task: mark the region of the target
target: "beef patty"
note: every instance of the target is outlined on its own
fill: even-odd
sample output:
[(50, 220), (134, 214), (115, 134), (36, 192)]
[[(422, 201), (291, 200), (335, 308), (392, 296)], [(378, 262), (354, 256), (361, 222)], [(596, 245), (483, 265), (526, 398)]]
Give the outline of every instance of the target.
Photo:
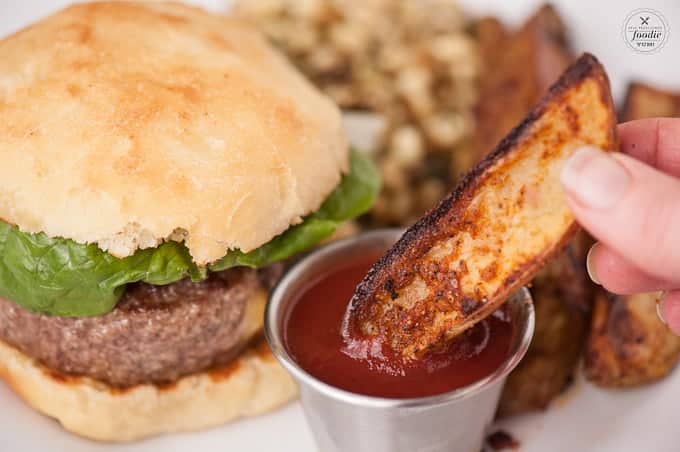
[(243, 322), (248, 301), (260, 287), (269, 289), (280, 273), (280, 266), (275, 266), (262, 271), (240, 268), (213, 273), (204, 281), (197, 283), (185, 280), (163, 286), (156, 286), (140, 283), (130, 285), (113, 311), (102, 316), (77, 318), (47, 316), (30, 312), (7, 300), (0, 298), (0, 339), (38, 360), (48, 368), (65, 374), (88, 376), (117, 387), (127, 387), (144, 383), (166, 383), (175, 381), (181, 376), (201, 371), (232, 360), (245, 344)]

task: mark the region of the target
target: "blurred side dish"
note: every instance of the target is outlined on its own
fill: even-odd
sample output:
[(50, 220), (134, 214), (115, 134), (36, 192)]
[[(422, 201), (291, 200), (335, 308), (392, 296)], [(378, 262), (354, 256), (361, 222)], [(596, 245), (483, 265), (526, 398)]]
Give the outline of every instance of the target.
[[(375, 112), (386, 119), (386, 128), (374, 151), (385, 183), (375, 207), (363, 221), (363, 226), (408, 225), (430, 208), (455, 184), (458, 176), (489, 151), (518, 122), (573, 59), (566, 25), (554, 8), (542, 5), (518, 30), (509, 29), (493, 16), (473, 21), (451, 0), (239, 0), (234, 12), (253, 22), (317, 85), (346, 110)], [(536, 335), (527, 356), (509, 378), (500, 403), (499, 416), (506, 416), (547, 407), (570, 383), (583, 355), (584, 373), (591, 382), (606, 387), (636, 386), (666, 376), (680, 358), (680, 341), (655, 317), (655, 294), (616, 297), (592, 285), (585, 272), (585, 256), (593, 240), (583, 232), (572, 241), (558, 260), (547, 266), (531, 284), (537, 314)], [(621, 111), (622, 121), (653, 116), (680, 116), (680, 95), (633, 81)]]
[(379, 113), (386, 119), (386, 129), (374, 151), (382, 171), (383, 189), (366, 222), (372, 226), (403, 225), (411, 223), (442, 198), (460, 174), (472, 165), (474, 158), (470, 139), (473, 128), (473, 108), (476, 103), (480, 61), (478, 47), (469, 22), (455, 3), (449, 0), (240, 0), (235, 7), (235, 13), (253, 22), (316, 84), (346, 110), (368, 110)]

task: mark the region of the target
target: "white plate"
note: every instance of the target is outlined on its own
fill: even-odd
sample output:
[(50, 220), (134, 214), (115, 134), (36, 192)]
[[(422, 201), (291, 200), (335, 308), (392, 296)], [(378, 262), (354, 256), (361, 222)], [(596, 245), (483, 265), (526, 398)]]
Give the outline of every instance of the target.
[[(680, 373), (676, 372), (660, 383), (635, 390), (619, 391), (605, 391), (579, 380), (569, 392), (555, 402), (547, 412), (513, 419), (501, 426), (521, 441), (521, 452), (636, 452), (640, 451), (673, 452), (680, 450), (680, 437), (677, 426), (677, 413), (680, 409)], [(680, 2), (673, 0), (584, 1), (554, 1), (567, 21), (573, 41), (577, 48), (595, 53), (608, 68), (616, 98), (620, 100), (627, 82), (633, 78), (639, 78), (671, 88), (680, 89), (677, 54), (680, 49)], [(201, 433), (170, 435), (130, 445), (106, 445), (79, 439), (62, 431), (56, 423), (32, 411), (4, 385), (0, 385), (0, 452), (18, 451), (25, 452), (122, 452), (181, 451), (316, 452), (299, 404), (294, 403), (272, 414), (242, 421)], [(671, 28), (671, 38), (662, 51), (654, 55), (637, 55), (627, 48), (620, 35), (622, 22), (629, 12), (639, 7), (654, 8), (665, 16)], [(0, 36), (14, 31), (22, 26), (67, 4), (69, 0), (0, 0)], [(494, 13), (514, 24), (519, 23), (541, 1), (462, 0), (463, 4), (476, 13)], [(205, 0), (193, 2), (218, 10), (228, 1)]]

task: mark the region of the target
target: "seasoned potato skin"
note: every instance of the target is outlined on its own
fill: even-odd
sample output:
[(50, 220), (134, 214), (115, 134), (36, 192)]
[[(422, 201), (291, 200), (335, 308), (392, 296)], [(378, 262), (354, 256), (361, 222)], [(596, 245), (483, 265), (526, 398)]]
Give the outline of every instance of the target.
[(496, 309), (508, 296), (531, 279), (553, 255), (560, 251), (578, 229), (565, 201), (559, 180), (559, 172), (564, 162), (579, 145), (592, 144), (604, 149), (616, 149), (615, 116), (607, 76), (599, 62), (591, 55), (585, 54), (570, 67), (518, 127), (513, 130), (492, 153), (479, 163), (449, 196), (407, 231), (404, 235), (373, 267), (359, 286), (350, 304), (344, 325), (345, 337), (376, 338), (406, 359), (412, 359), (444, 343)]
[[(536, 329), (530, 348), (521, 362), (509, 375), (500, 401), (498, 415), (502, 417), (546, 408), (553, 399), (568, 387), (580, 358), (588, 332), (589, 314), (592, 301), (593, 284), (585, 272), (585, 258), (592, 240), (581, 230), (563, 252), (547, 265), (532, 281), (530, 287), (536, 313)], [(537, 10), (518, 31), (507, 32), (496, 18), (481, 19), (475, 27), (485, 68), (481, 73), (479, 101), (475, 109), (476, 128), (473, 141), (477, 158), (482, 158), (529, 110), (573, 59), (566, 27), (556, 10), (548, 4)]]
[(654, 87), (640, 82), (632, 82), (628, 87), (621, 115), (622, 122), (638, 119), (654, 117), (680, 117), (680, 93), (663, 90)]
[(657, 293), (651, 293), (622, 296), (612, 295), (600, 289), (596, 295), (593, 312), (590, 336), (587, 343), (585, 357), (585, 375), (588, 380), (599, 386), (606, 387), (625, 387), (636, 386), (655, 381), (667, 375), (676, 365), (680, 356), (680, 338), (672, 334), (666, 325), (661, 322), (656, 313)]
[(566, 28), (556, 10), (551, 5), (543, 5), (517, 32), (507, 32), (499, 21), (492, 17), (480, 19), (475, 28), (483, 63), (483, 70), (480, 76), (480, 86), (479, 101), (475, 108), (475, 130), (473, 141), (478, 160), (487, 155), (500, 141), (530, 110), (574, 59), (569, 47)]

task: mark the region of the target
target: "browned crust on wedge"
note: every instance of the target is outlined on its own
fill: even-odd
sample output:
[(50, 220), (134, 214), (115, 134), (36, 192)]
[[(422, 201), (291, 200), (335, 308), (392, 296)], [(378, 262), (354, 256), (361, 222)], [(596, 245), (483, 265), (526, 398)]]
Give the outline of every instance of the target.
[(595, 301), (590, 336), (586, 345), (584, 364), (584, 374), (589, 381), (601, 387), (630, 387), (646, 384), (663, 378), (673, 370), (680, 359), (680, 337), (676, 336), (657, 316), (658, 293), (647, 293), (623, 296), (607, 293), (603, 290), (598, 290)]
[(481, 73), (479, 101), (475, 108), (475, 127), (473, 139), (476, 154), (479, 160), (493, 150), (500, 140), (517, 124), (545, 93), (575, 58), (569, 47), (567, 30), (557, 11), (547, 3), (538, 9), (518, 31), (504, 34), (501, 24), (493, 18), (482, 19), (476, 27), (484, 69)]
[[(379, 339), (407, 358), (412, 358), (462, 331), (493, 311), (512, 293), (528, 281), (571, 237), (578, 228), (565, 204), (555, 171), (578, 145), (592, 144), (605, 149), (616, 148), (615, 115), (606, 73), (595, 57), (585, 53), (550, 89), (548, 93), (520, 124), (505, 137), (494, 151), (476, 166), (442, 202), (408, 230), (396, 244), (373, 266), (357, 289), (348, 309), (343, 331), (346, 337)], [(511, 221), (523, 209), (526, 215), (535, 211), (546, 215), (553, 226), (541, 239), (540, 247), (526, 256), (523, 249), (508, 250), (503, 242), (497, 243), (493, 237), (501, 237), (509, 229), (497, 230), (496, 219)], [(548, 180), (554, 196), (547, 201), (555, 204), (556, 214), (546, 210), (545, 194), (532, 189), (545, 188), (542, 180)], [(466, 255), (480, 262), (479, 254), (493, 257), (483, 267), (466, 265)], [(534, 178), (526, 182), (511, 179), (522, 179), (522, 164), (529, 165), (528, 174)], [(496, 193), (499, 200), (519, 203), (511, 205), (498, 204), (499, 218), (488, 207), (496, 208)], [(461, 251), (466, 245), (474, 246), (474, 250)], [(525, 223), (514, 228), (532, 226), (525, 218)], [(546, 177), (543, 171), (554, 171)]]
[(645, 118), (654, 117), (680, 117), (680, 93), (661, 89), (639, 82), (631, 82), (628, 87), (623, 107), (620, 115), (622, 122)]

